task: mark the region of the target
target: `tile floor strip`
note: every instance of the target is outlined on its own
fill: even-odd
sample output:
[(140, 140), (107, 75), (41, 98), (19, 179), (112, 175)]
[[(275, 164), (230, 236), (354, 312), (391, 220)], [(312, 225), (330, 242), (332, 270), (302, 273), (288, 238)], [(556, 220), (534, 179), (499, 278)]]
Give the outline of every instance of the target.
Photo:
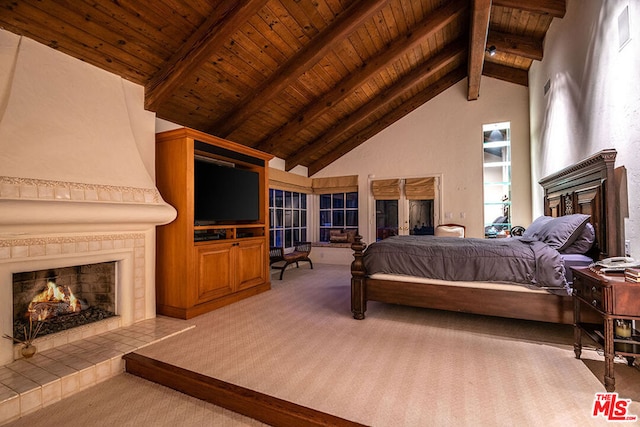
[(0, 424), (10, 422), (119, 374), (125, 371), (122, 355), (185, 331), (196, 326), (189, 322), (165, 317), (158, 317), (139, 322), (131, 326), (115, 329), (87, 338), (78, 340), (51, 348), (46, 347), (30, 359), (19, 359), (7, 365), (0, 367)]

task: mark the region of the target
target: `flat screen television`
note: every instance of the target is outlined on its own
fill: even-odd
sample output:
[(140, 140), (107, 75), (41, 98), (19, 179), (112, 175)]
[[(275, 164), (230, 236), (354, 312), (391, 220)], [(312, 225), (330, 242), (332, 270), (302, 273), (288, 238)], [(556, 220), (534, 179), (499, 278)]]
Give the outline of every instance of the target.
[(260, 217), (260, 185), (258, 172), (247, 170), (229, 165), (222, 165), (208, 159), (196, 158), (194, 168), (194, 219), (195, 225), (211, 225), (237, 222), (244, 223), (258, 221)]

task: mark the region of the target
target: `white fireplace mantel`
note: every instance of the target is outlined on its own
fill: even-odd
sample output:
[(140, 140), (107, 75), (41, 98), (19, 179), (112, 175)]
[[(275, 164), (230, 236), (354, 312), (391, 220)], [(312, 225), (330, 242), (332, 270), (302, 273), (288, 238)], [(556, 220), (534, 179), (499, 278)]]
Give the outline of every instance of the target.
[[(110, 261), (117, 261), (117, 313), (123, 327), (155, 316), (155, 228), (176, 218), (176, 210), (163, 200), (155, 185), (155, 114), (144, 109), (144, 87), (71, 57), (27, 38), (0, 29), (0, 293), (0, 333), (12, 334), (12, 275), (18, 272)], [(10, 340), (0, 340), (0, 364), (11, 362), (13, 355)]]
[(0, 198), (0, 237), (11, 237), (23, 235), (35, 235), (43, 233), (60, 232), (77, 232), (123, 230), (143, 230), (172, 221), (176, 215), (175, 209), (167, 204), (151, 204), (84, 202), (76, 201), (63, 202), (51, 200), (13, 200)]

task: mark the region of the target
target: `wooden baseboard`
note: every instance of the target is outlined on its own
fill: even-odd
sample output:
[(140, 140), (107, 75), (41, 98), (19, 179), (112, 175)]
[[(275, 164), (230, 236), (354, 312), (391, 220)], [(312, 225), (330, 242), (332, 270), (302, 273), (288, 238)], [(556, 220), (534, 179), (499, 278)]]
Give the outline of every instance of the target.
[(123, 357), (126, 363), (126, 372), (170, 388), (273, 426), (364, 426), (357, 423), (268, 395), (210, 377), (134, 353), (130, 353)]

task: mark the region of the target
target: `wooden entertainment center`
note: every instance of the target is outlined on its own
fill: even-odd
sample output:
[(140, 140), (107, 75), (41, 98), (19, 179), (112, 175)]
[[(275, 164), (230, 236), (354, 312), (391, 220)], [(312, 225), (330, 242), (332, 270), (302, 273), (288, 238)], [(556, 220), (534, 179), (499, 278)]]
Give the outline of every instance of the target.
[[(268, 162), (273, 156), (245, 146), (187, 128), (182, 128), (156, 134), (156, 174), (157, 186), (164, 199), (177, 210), (177, 217), (173, 222), (157, 228), (156, 283), (156, 305), (158, 314), (185, 319), (190, 318), (270, 289), (268, 231)], [(196, 182), (194, 176), (197, 158), (240, 170), (253, 172), (257, 177), (257, 219), (251, 219), (195, 222), (195, 202)]]

